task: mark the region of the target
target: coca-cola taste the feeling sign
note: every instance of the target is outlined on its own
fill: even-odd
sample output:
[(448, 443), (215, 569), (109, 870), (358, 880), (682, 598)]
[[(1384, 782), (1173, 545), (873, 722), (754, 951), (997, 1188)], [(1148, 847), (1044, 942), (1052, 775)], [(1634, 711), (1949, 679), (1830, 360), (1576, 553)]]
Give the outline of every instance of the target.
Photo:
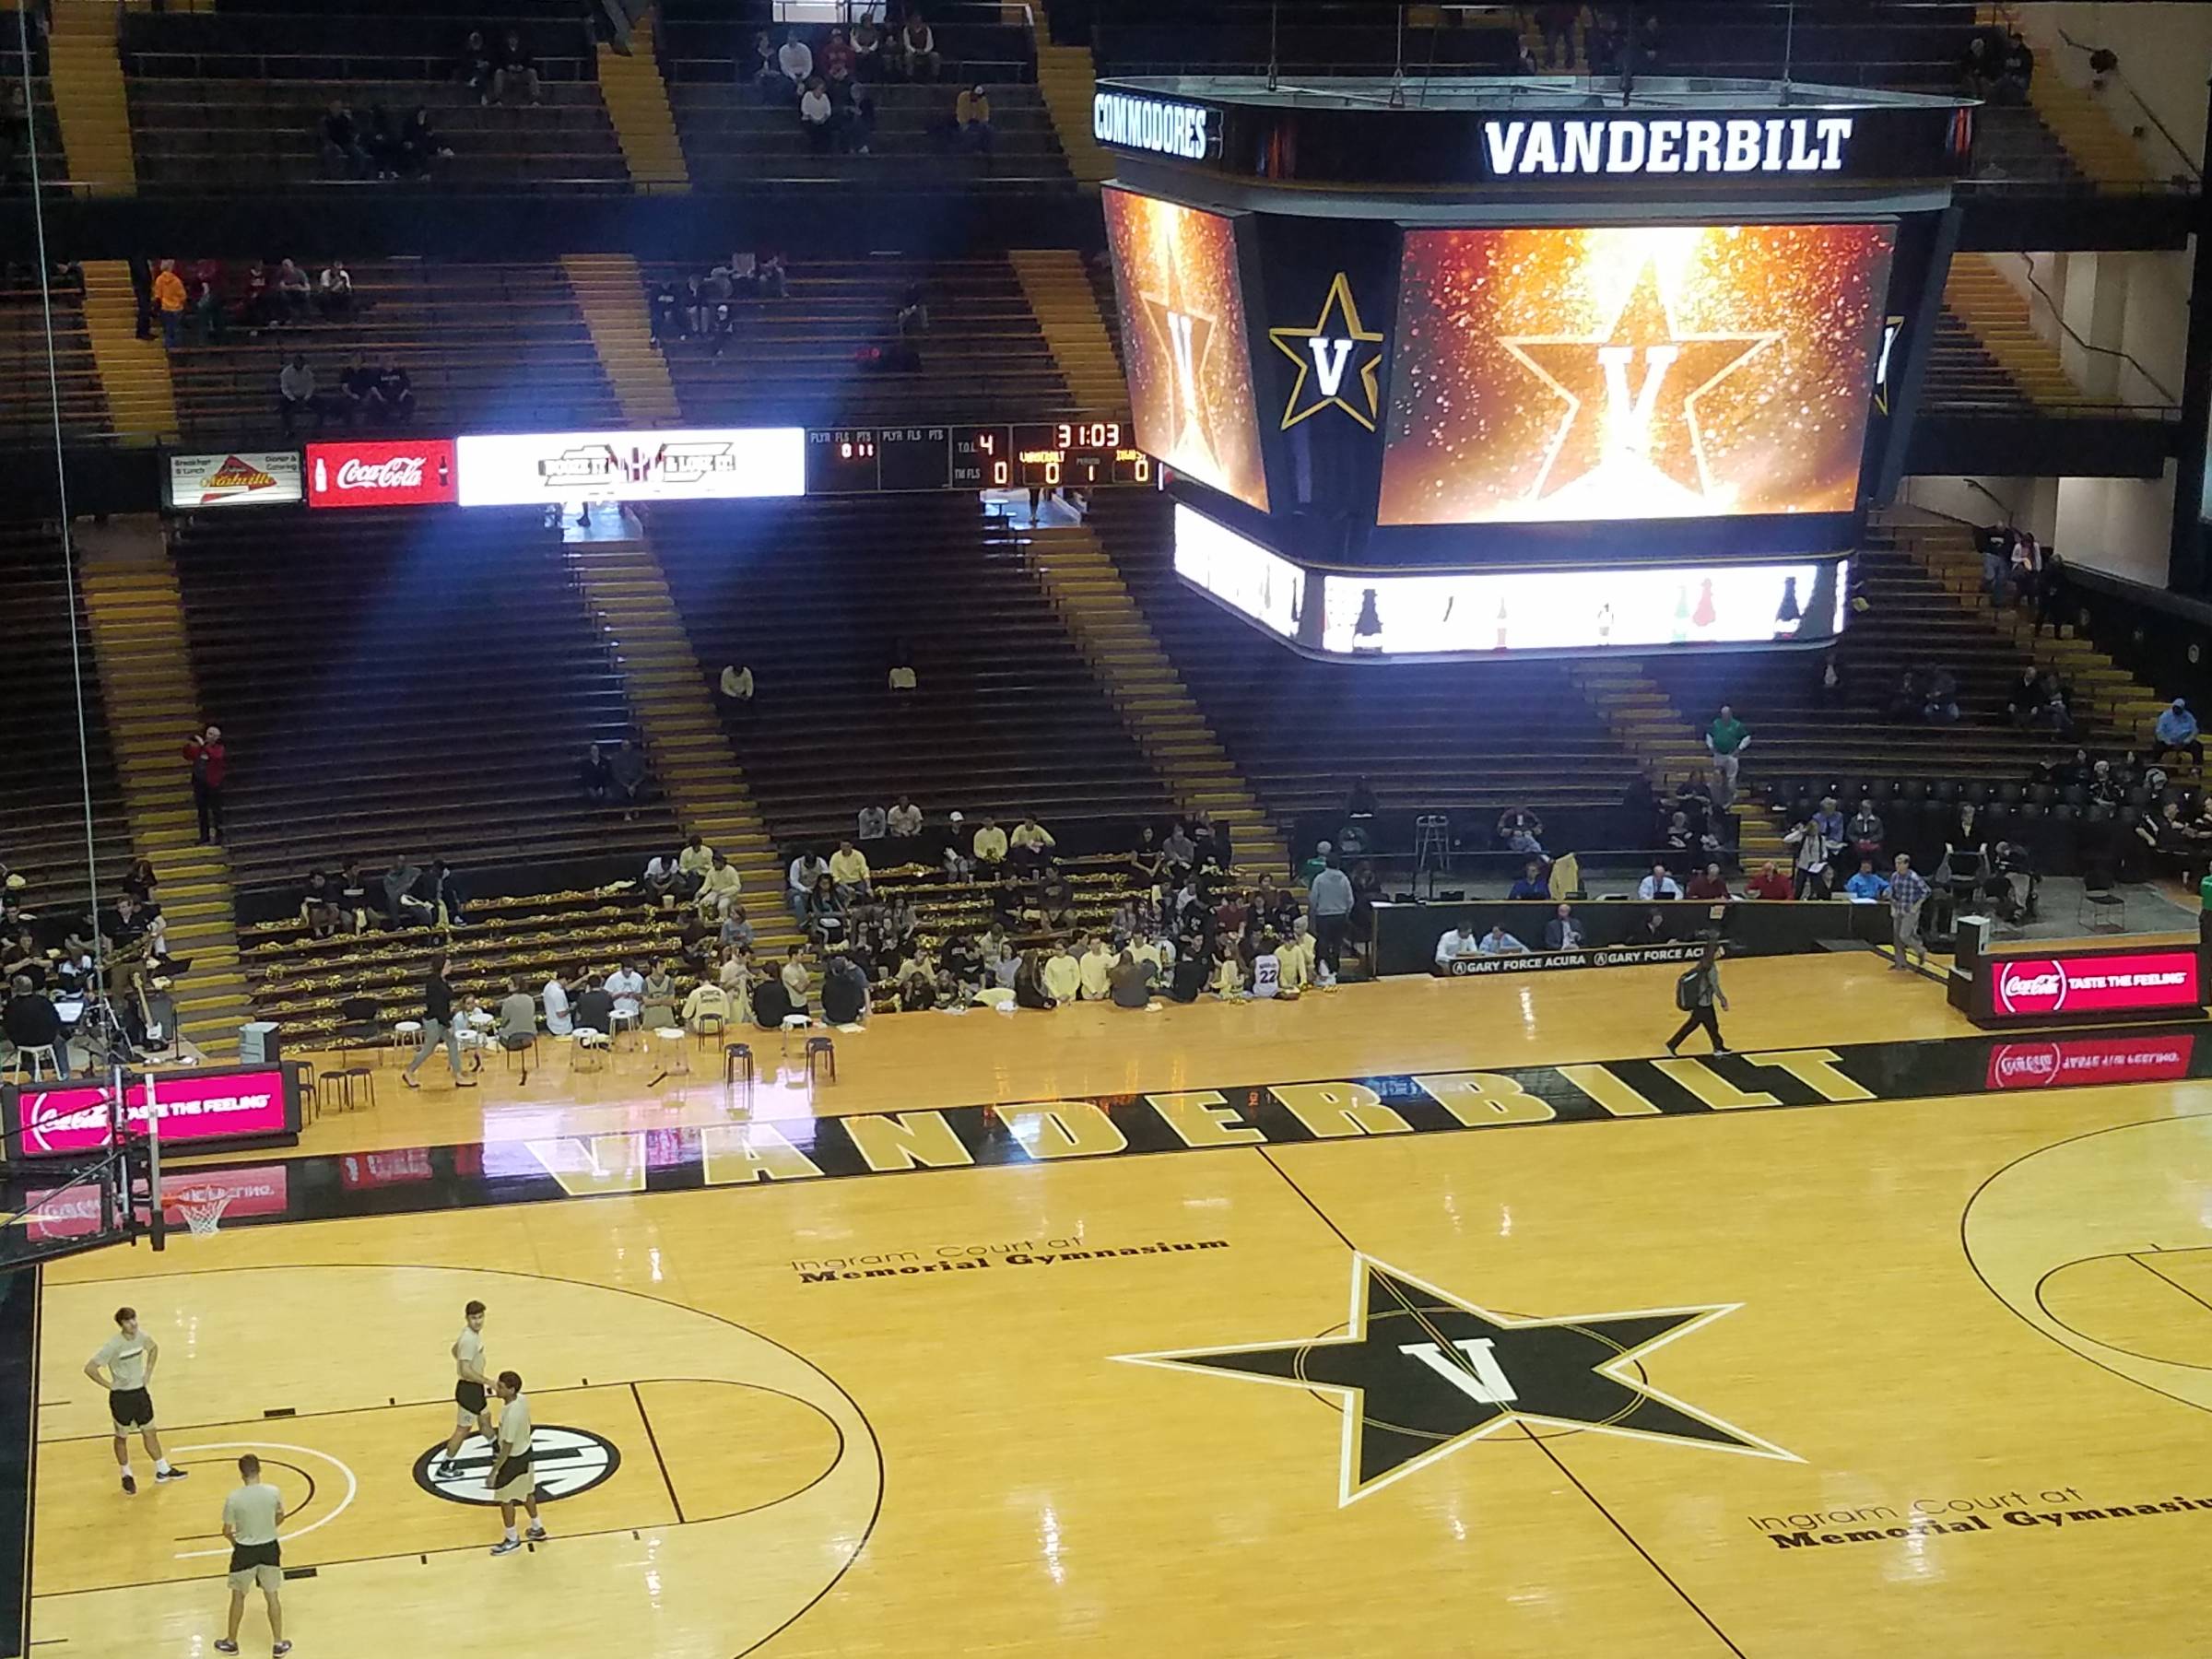
[(2203, 1007), (2206, 984), (2196, 949), (2173, 947), (2087, 949), (1980, 958), (1967, 968), (1973, 977), (1969, 1015), (1983, 1026), (2105, 1017), (2128, 1014), (2181, 1014)]
[(345, 509), (453, 503), (457, 499), (454, 445), (449, 439), (414, 439), (402, 441), (347, 441), (309, 444), (307, 452), (308, 505), (315, 509)]

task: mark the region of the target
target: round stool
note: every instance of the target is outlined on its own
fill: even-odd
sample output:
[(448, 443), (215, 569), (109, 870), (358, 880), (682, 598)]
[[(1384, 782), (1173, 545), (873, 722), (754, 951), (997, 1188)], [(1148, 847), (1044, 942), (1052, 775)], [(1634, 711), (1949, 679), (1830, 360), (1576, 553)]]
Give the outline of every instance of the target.
[(571, 1073), (602, 1069), (610, 1051), (610, 1041), (607, 1036), (593, 1028), (578, 1027), (571, 1033)]
[(661, 1048), (656, 1060), (663, 1075), (688, 1075), (691, 1070), (685, 1041), (687, 1034), (679, 1026), (656, 1027), (651, 1034)]
[(749, 1043), (737, 1042), (725, 1045), (725, 1087), (732, 1085), (741, 1070), (748, 1088), (755, 1079), (755, 1062)]
[(793, 1032), (808, 1030), (813, 1023), (810, 1016), (801, 1013), (787, 1014), (782, 1020), (780, 1030), (780, 1056), (788, 1056), (788, 1042)]
[(394, 1053), (418, 1045), (423, 1033), (423, 1023), (416, 1020), (401, 1020), (393, 1026), (391, 1047)]
[(634, 1034), (639, 1030), (641, 1022), (639, 1014), (615, 1010), (610, 1016), (609, 1030), (607, 1035), (609, 1049), (625, 1033)]
[(354, 1066), (326, 1075), (335, 1078), (340, 1088), (341, 1110), (347, 1111), (355, 1110), (357, 1088), (367, 1105), (373, 1107), (376, 1102), (376, 1068), (370, 1066)]
[(807, 1078), (811, 1084), (815, 1080), (818, 1065), (825, 1065), (830, 1082), (835, 1082), (837, 1077), (836, 1060), (833, 1040), (826, 1035), (810, 1037), (806, 1041), (805, 1057)]

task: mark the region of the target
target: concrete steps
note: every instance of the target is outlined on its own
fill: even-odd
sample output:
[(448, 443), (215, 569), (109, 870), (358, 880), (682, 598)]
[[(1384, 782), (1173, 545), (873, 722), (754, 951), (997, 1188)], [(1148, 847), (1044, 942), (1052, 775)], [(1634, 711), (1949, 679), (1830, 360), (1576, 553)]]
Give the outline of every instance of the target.
[[(53, 0), (48, 44), (51, 86), (71, 180), (87, 182), (93, 195), (131, 195), (136, 194), (136, 176), (126, 92), (118, 47), (118, 9), (108, 0)], [(6, 31), (12, 45), (13, 25)]]
[(691, 182), (658, 59), (651, 14), (640, 18), (632, 24), (629, 53), (624, 54), (603, 41), (597, 48), (598, 85), (634, 184), (645, 190), (688, 193)]
[(126, 263), (117, 260), (82, 261), (85, 287), (82, 313), (113, 430), (124, 441), (148, 444), (176, 438), (178, 427), (173, 384), (167, 353), (159, 337), (142, 340), (136, 336), (137, 304)]
[[(1607, 660), (1573, 667), (1570, 673), (1579, 689), (1621, 744), (1642, 764), (1656, 794), (1665, 796), (1681, 780), (1710, 768), (1711, 760), (1700, 732), (1685, 718), (1662, 688), (1643, 674), (1638, 662)], [(1781, 839), (1785, 827), (1770, 808), (1748, 797), (1740, 787), (1735, 806), (1739, 834), (1738, 860), (1745, 869), (1771, 859), (1788, 865), (1793, 854)]]
[(680, 425), (680, 408), (663, 357), (652, 340), (641, 275), (634, 258), (626, 254), (562, 255), (561, 265), (587, 325), (597, 355), (628, 421), (640, 428)]
[(1008, 254), (1030, 307), (1039, 319), (1048, 347), (1073, 396), (1088, 414), (1126, 411), (1128, 400), (1124, 376), (1080, 255), (1070, 250), (1014, 250)]

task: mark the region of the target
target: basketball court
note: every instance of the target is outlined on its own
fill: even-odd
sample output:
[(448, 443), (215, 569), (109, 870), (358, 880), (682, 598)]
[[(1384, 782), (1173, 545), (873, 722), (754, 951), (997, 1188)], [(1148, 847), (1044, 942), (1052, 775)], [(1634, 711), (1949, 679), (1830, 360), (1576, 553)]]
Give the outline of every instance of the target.
[[(1518, 982), (1395, 982), (1287, 1006), (897, 1018), (839, 1039), (841, 1080), (809, 1085), (769, 1053), (749, 1091), (706, 1064), (648, 1092), (650, 1055), (574, 1080), (547, 1073), (322, 1118), (292, 1154), (195, 1167), (175, 1180), (253, 1193), (213, 1237), (88, 1253), (44, 1270), (32, 1633), (41, 1654), (202, 1654), (221, 1627), (219, 1509), (239, 1451), (255, 1449), (286, 1497), (287, 1628), (303, 1655), (494, 1648), (553, 1655), (903, 1655), (982, 1653), (1968, 1653), (2183, 1655), (2202, 1651), (2194, 1571), (2212, 1538), (2212, 1057), (2189, 1026), (1997, 1040), (1973, 1033), (1932, 982), (1859, 952), (1737, 964), (1726, 1057), (1665, 1059), (1669, 969), (1631, 969)], [(452, 1422), (448, 1348), (468, 1299), (487, 1301), (489, 1364), (520, 1371), (535, 1411), (547, 1543), (497, 1561), (477, 1441), (442, 1483), (429, 1465)], [(78, 1371), (126, 1301), (163, 1347), (153, 1387), (170, 1454), (196, 1478), (119, 1493), (99, 1393)], [(241, 1646), (267, 1651), (255, 1608)]]

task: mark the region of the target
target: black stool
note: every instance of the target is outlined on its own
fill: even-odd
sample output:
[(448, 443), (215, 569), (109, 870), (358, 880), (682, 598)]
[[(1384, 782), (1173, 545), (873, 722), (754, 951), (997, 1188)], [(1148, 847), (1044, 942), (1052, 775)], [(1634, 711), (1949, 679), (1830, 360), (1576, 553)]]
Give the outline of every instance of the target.
[(741, 1068), (746, 1081), (749, 1087), (755, 1080), (755, 1065), (753, 1054), (748, 1043), (738, 1042), (725, 1045), (725, 1087), (732, 1085)]
[(814, 1081), (818, 1062), (826, 1063), (830, 1082), (837, 1081), (836, 1055), (832, 1039), (827, 1036), (814, 1036), (807, 1040), (805, 1057), (807, 1077), (810, 1083)]

